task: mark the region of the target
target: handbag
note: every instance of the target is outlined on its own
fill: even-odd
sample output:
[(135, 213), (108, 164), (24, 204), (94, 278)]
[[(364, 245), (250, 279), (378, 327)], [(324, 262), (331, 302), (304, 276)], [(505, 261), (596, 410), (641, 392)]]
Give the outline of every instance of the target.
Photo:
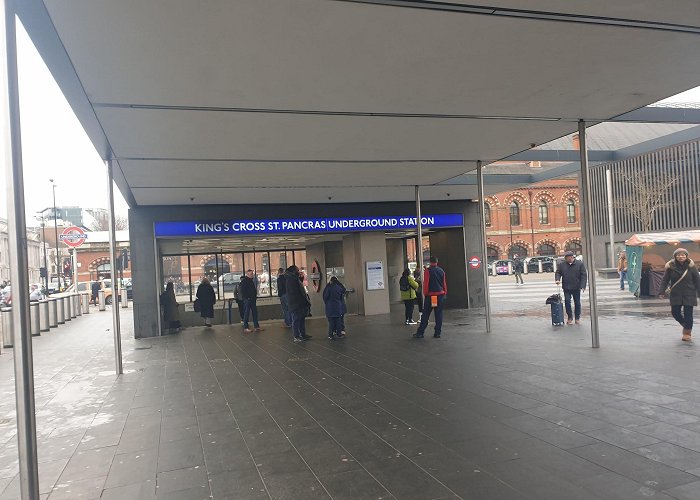
[(201, 311), (201, 307), (200, 304), (199, 299), (195, 299), (194, 303), (193, 304), (194, 310), (195, 312), (199, 312)]

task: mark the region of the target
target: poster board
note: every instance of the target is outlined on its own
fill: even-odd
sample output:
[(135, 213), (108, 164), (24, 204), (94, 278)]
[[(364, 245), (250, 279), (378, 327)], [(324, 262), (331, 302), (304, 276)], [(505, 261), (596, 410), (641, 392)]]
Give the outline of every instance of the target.
[(384, 270), (383, 261), (366, 261), (366, 290), (381, 290), (385, 289), (384, 276)]

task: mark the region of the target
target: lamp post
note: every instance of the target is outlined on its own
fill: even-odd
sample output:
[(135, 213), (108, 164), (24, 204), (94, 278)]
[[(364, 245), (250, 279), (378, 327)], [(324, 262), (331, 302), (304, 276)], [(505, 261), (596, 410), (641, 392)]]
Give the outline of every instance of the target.
[(43, 261), (45, 273), (44, 279), (45, 293), (48, 293), (48, 284), (49, 278), (47, 258), (47, 251), (45, 233), (45, 220), (44, 213), (40, 211), (41, 215), (42, 241), (43, 241)]
[(56, 203), (55, 190), (56, 184), (54, 183), (54, 179), (49, 179), (52, 185), (53, 195), (53, 211), (54, 219), (55, 239), (56, 261), (56, 277), (60, 288), (61, 281), (59, 251), (59, 246), (57, 226), (57, 216)]

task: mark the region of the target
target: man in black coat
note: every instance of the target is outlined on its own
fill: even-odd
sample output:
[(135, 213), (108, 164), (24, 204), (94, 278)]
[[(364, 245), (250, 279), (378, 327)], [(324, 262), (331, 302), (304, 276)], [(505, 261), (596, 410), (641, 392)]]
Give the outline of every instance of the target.
[(310, 308), (310, 301), (302, 282), (301, 281), (298, 266), (292, 265), (285, 271), (285, 286), (287, 302), (291, 316), (293, 333), (295, 342), (299, 342), (310, 339), (311, 335), (306, 335), (305, 330), (305, 318)]
[(285, 271), (283, 268), (279, 268), (277, 278), (277, 294), (279, 298), (282, 310), (284, 322), (286, 327), (291, 327), (291, 318), (287, 301), (286, 292), (286, 282)]
[[(243, 320), (244, 326), (244, 332), (248, 333), (254, 331), (262, 331), (259, 325), (258, 318), (258, 314), (256, 302), (257, 298), (257, 288), (254, 279), (254, 273), (252, 269), (246, 270), (246, 276), (241, 278), (240, 289), (240, 294), (244, 302), (244, 316)], [(249, 328), (249, 320), (252, 314), (254, 330)]]
[[(558, 265), (555, 275), (555, 281), (558, 286), (561, 282), (565, 298), (565, 307), (568, 319), (567, 324), (571, 325), (574, 321), (574, 316), (576, 324), (580, 324), (581, 306), (580, 296), (582, 291), (585, 291), (587, 283), (587, 273), (584, 263), (575, 259), (573, 251), (567, 251), (565, 254), (565, 260)], [(572, 297), (574, 301), (574, 312), (572, 315), (571, 302)]]

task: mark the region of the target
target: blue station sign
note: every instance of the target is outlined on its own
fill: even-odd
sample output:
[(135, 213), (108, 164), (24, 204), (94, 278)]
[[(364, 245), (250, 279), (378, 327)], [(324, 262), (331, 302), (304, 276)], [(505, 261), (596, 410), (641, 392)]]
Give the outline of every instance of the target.
[[(155, 237), (199, 237), (245, 235), (259, 235), (305, 233), (325, 233), (402, 230), (416, 227), (417, 220), (415, 216), (384, 216), (380, 217), (318, 218), (294, 219), (252, 220), (227, 220), (203, 222), (193, 221), (155, 222)], [(439, 215), (426, 215), (421, 217), (422, 226), (426, 228), (438, 228), (459, 227), (463, 226), (463, 214), (441, 214)]]

